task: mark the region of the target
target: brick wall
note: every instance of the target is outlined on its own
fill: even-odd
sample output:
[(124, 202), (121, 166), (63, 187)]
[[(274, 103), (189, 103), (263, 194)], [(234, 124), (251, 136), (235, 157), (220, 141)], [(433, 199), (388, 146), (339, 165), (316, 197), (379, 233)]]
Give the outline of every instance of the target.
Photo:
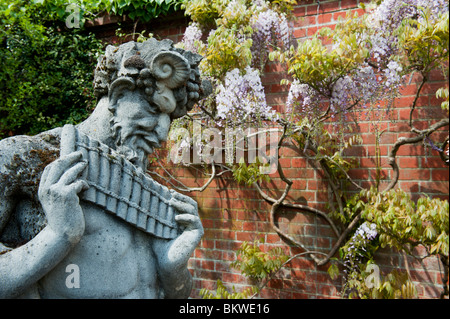
[[(204, 288), (215, 290), (218, 278), (228, 287), (234, 286), (238, 290), (247, 287), (250, 282), (237, 270), (230, 267), (230, 263), (236, 259), (236, 251), (243, 241), (251, 241), (262, 237), (265, 241), (263, 248), (281, 247), (288, 255), (295, 255), (304, 251), (286, 243), (271, 229), (269, 221), (270, 205), (265, 202), (255, 189), (239, 185), (233, 181), (231, 174), (225, 174), (214, 180), (203, 192), (188, 193), (198, 201), (205, 234), (189, 263), (189, 267), (194, 277), (194, 288), (190, 297), (199, 298), (199, 289)], [(262, 298), (339, 298), (340, 280), (331, 280), (327, 273), (328, 265), (318, 267), (310, 257), (300, 257), (289, 263), (261, 293)], [(416, 198), (422, 193), (449, 199), (448, 167), (442, 162), (437, 153), (429, 148), (425, 150), (423, 145), (408, 145), (402, 147), (397, 154), (397, 162), (400, 168), (399, 187), (409, 192)], [(324, 209), (329, 200), (326, 181), (321, 171), (299, 153), (285, 146), (281, 151), (280, 161), (287, 178), (294, 182), (288, 197), (289, 201)], [(409, 270), (421, 298), (435, 298), (440, 295), (442, 280), (442, 266), (436, 258), (427, 258), (420, 262), (391, 250), (383, 249), (376, 255), (383, 272), (395, 269)], [(331, 27), (348, 12), (358, 11), (358, 0), (320, 1), (320, 6), (315, 0), (301, 1), (294, 9), (293, 35), (299, 39), (307, 38), (316, 32), (318, 28), (325, 26)], [(336, 237), (326, 221), (316, 215), (292, 210), (280, 210), (276, 216), (279, 227), (304, 244), (307, 249), (328, 252), (336, 241)], [(382, 136), (380, 142), (383, 175), (388, 181), (392, 173), (387, 163), (387, 155), (394, 141), (401, 136), (408, 136), (409, 107), (414, 97), (420, 79), (414, 74), (402, 90), (403, 96), (395, 101), (395, 107), (389, 114), (380, 124), (386, 131)], [(374, 181), (375, 165), (375, 134), (369, 122), (361, 118), (355, 127), (363, 139), (363, 145), (352, 148), (350, 155), (357, 155), (358, 167), (348, 172), (361, 186), (366, 187)], [(438, 73), (433, 73), (418, 102), (414, 125), (422, 130), (443, 115), (434, 94), (444, 80)], [(136, 31), (140, 32), (143, 28), (162, 38), (170, 38), (176, 42), (181, 39), (188, 20), (180, 13), (173, 17), (157, 20), (145, 26), (138, 26)], [(276, 63), (268, 63), (263, 80), (269, 104), (281, 108), (285, 101), (288, 88), (280, 85), (280, 81), (285, 75), (280, 72), (281, 68)], [(200, 187), (208, 180), (194, 168), (182, 168), (168, 164), (169, 171), (187, 186)], [(94, 28), (99, 36), (111, 42), (117, 42), (114, 32), (115, 25), (98, 19)], [(285, 184), (275, 174), (269, 182), (263, 184), (264, 191), (274, 197), (279, 195)], [(134, 25), (123, 23), (122, 28), (126, 31), (132, 30)], [(447, 136), (448, 132), (446, 128), (435, 135)], [(164, 175), (155, 163), (153, 169)], [(160, 151), (160, 157), (164, 159), (167, 153)], [(425, 253), (420, 248), (418, 254)]]

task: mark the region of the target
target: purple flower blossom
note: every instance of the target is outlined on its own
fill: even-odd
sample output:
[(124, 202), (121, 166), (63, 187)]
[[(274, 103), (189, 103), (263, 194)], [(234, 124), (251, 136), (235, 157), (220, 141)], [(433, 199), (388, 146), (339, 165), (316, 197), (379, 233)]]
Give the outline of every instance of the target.
[[(292, 112), (297, 111), (303, 113), (310, 113), (316, 101), (318, 101), (317, 93), (307, 84), (301, 84), (297, 79), (292, 82), (289, 90), (287, 99), (286, 104), (287, 108), (287, 112)], [(295, 109), (295, 105), (299, 107), (299, 109)]]
[(202, 36), (202, 32), (198, 24), (199, 23), (192, 23), (186, 28), (182, 41), (183, 46), (184, 44), (184, 49), (196, 53), (198, 53), (198, 48), (195, 43), (196, 41), (200, 41)]
[(361, 261), (364, 256), (363, 252), (367, 252), (367, 247), (371, 241), (375, 239), (378, 234), (376, 230), (376, 224), (372, 223), (365, 222), (359, 226), (350, 240), (348, 246), (346, 250), (344, 261), (344, 265), (350, 272), (358, 271), (358, 267)]
[(258, 71), (246, 66), (245, 74), (241, 75), (240, 69), (235, 69), (228, 72), (225, 77), (224, 83), (219, 85), (218, 92), (216, 97), (217, 113), (217, 117), (222, 121), (226, 121), (234, 123), (241, 123), (244, 121), (254, 119), (273, 120), (275, 117), (275, 112), (271, 107), (267, 105), (264, 91)]
[(255, 66), (260, 67), (266, 61), (267, 53), (272, 46), (278, 47), (279, 46), (286, 48), (289, 46), (290, 36), (289, 26), (286, 18), (284, 14), (280, 14), (270, 9), (263, 10), (254, 19), (252, 23), (252, 27), (254, 31), (252, 38), (253, 42), (252, 49), (252, 55)]
[(387, 66), (387, 67), (384, 71), (384, 73), (386, 80), (384, 85), (387, 87), (396, 87), (400, 86), (402, 78), (400, 75), (402, 68), (398, 63), (394, 61), (390, 61)]

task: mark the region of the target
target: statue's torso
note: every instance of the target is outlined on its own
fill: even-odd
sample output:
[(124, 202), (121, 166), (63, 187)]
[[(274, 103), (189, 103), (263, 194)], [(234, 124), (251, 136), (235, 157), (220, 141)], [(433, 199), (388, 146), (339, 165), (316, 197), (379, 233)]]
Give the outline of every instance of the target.
[[(158, 284), (155, 265), (155, 259), (151, 247), (151, 237), (119, 220), (115, 217), (90, 204), (81, 204), (85, 215), (86, 227), (85, 234), (75, 248), (68, 254), (64, 260), (44, 277), (39, 283), (40, 297), (47, 298), (158, 298)], [(79, 272), (79, 288), (71, 287), (70, 282), (76, 274), (68, 265), (75, 264)]]

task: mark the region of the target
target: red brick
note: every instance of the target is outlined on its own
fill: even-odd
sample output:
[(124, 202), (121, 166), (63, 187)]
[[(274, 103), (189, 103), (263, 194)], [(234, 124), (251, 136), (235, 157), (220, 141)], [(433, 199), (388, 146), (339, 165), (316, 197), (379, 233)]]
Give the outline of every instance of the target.
[(435, 195), (433, 194), (445, 194), (448, 199), (449, 193), (449, 187), (448, 176), (446, 177), (448, 178), (441, 181), (435, 180), (431, 181), (421, 181), (420, 184), (420, 192), (422, 193)]
[(291, 166), (291, 159), (289, 158), (279, 158), (279, 160), (278, 160), (282, 168), (290, 168)]
[(414, 193), (420, 192), (419, 191), (419, 185), (417, 182), (399, 181), (399, 188), (407, 192)]
[(447, 169), (436, 169), (432, 170), (432, 180), (435, 181), (448, 181), (449, 179), (449, 170)]
[(306, 15), (312, 15), (314, 16), (321, 12), (320, 10), (319, 12), (320, 8), (317, 4), (313, 4), (315, 5), (310, 5), (306, 7)]
[(401, 169), (400, 172), (400, 179), (405, 180), (428, 180), (430, 177), (430, 172), (426, 170), (408, 169)]
[(440, 157), (436, 157), (426, 156), (427, 157), (423, 157), (421, 162), (422, 168), (444, 168), (448, 167), (445, 163)]
[(306, 13), (306, 7), (302, 6), (296, 6), (295, 8), (294, 6), (293, 14), (297, 17), (301, 17), (305, 15)]
[(319, 12), (322, 13), (330, 12), (339, 10), (339, 2), (341, 1), (330, 1), (332, 2), (321, 3), (320, 6)]
[(333, 19), (333, 13), (325, 13), (327, 14), (323, 14), (319, 16), (318, 16), (317, 20), (318, 24), (325, 24), (330, 23)]
[(400, 168), (415, 168), (419, 167), (419, 163), (420, 163), (419, 159), (416, 157), (399, 157), (397, 160), (397, 162)]
[(359, 17), (365, 14), (365, 10), (361, 9), (354, 9), (356, 10), (351, 10), (351, 12), (352, 18), (356, 13)]
[(243, 241), (252, 242), (258, 237), (255, 233), (249, 232), (237, 232), (236, 235), (236, 240), (239, 241)]
[(295, 29), (294, 29), (293, 33), (293, 37), (296, 39), (302, 38), (306, 37), (306, 28), (300, 28), (302, 29), (297, 28)]
[(316, 34), (319, 29), (318, 27), (308, 27), (307, 32), (307, 36), (310, 37)]
[(340, 6), (341, 9), (347, 9), (354, 8), (358, 6), (358, 1), (356, 0), (342, 0)]

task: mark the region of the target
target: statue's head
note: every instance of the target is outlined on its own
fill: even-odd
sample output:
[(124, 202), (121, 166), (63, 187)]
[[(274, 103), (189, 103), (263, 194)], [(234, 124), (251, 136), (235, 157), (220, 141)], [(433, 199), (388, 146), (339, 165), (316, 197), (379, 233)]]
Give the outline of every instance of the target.
[(202, 57), (194, 53), (173, 47), (173, 42), (169, 40), (158, 41), (153, 38), (142, 43), (130, 42), (123, 44), (118, 47), (108, 46), (104, 55), (100, 57), (95, 71), (94, 86), (95, 95), (100, 99), (108, 97), (108, 108), (112, 114), (111, 127), (118, 149), (128, 154), (127, 157), (143, 157), (152, 152), (154, 147), (158, 147), (162, 141), (166, 141), (171, 120), (183, 116), (190, 110), (196, 102), (211, 93), (211, 86), (209, 82), (201, 80), (198, 65)]

